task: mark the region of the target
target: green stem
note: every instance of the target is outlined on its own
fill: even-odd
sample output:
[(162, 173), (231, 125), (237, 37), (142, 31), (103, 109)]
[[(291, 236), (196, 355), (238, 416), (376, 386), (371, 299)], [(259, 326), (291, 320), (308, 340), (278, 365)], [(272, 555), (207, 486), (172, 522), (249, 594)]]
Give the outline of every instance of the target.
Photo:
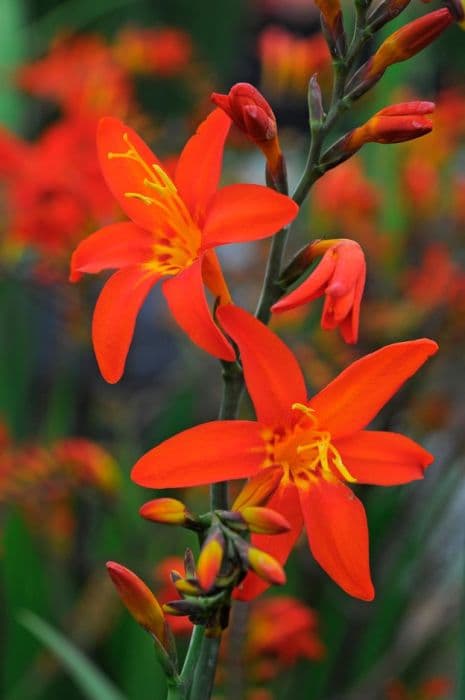
[(186, 693), (185, 689), (183, 685), (170, 682), (168, 682), (168, 687), (167, 700), (186, 700)]
[[(364, 42), (357, 33), (349, 51), (347, 60), (334, 62), (335, 78), (330, 110), (322, 125), (313, 130), (311, 145), (303, 175), (292, 197), (298, 204), (302, 203), (313, 184), (324, 172), (319, 163), (325, 137), (336, 121), (342, 111), (347, 105), (344, 101), (344, 90), (349, 71), (360, 52)], [(189, 700), (209, 700), (214, 684), (214, 679), (221, 637), (204, 637), (199, 654), (199, 647), (202, 636), (195, 627), (191, 640), (181, 676), (185, 680), (195, 671)], [(261, 292), (255, 313), (255, 317), (267, 325), (270, 317), (272, 305), (282, 296), (285, 291), (278, 281), (281, 274), (284, 254), (290, 227), (285, 227), (273, 237)], [(231, 420), (237, 417), (241, 397), (244, 387), (243, 373), (238, 363), (222, 362), (223, 374), (223, 394), (219, 414), (219, 420)], [(210, 486), (211, 510), (228, 510), (228, 482), (219, 482)], [(267, 171), (268, 184), (283, 193), (288, 193), (284, 162), (283, 161), (281, 177), (273, 180)]]
[(192, 677), (197, 661), (198, 654), (199, 652), (204, 634), (204, 627), (201, 625), (196, 625), (193, 630), (190, 640), (189, 645), (184, 661), (183, 667), (180, 676), (185, 685), (189, 687), (192, 681)]
[(218, 636), (214, 637), (204, 637), (198, 663), (197, 672), (194, 677), (193, 684), (189, 700), (209, 700), (213, 691), (215, 674), (218, 657), (221, 638)]

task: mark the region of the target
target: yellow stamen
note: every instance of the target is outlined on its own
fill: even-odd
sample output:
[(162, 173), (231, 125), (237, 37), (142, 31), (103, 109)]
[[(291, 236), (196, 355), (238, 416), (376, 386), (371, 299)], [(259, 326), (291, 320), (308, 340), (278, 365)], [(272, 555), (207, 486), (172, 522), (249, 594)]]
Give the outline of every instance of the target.
[(146, 263), (147, 268), (156, 269), (164, 274), (175, 274), (192, 263), (197, 258), (201, 240), (201, 234), (185, 204), (179, 195), (176, 187), (166, 172), (156, 163), (150, 166), (142, 157), (129, 139), (129, 135), (125, 133), (122, 138), (128, 146), (128, 150), (122, 153), (110, 152), (106, 155), (110, 159), (122, 158), (132, 160), (140, 166), (145, 174), (142, 182), (144, 187), (153, 191), (153, 196), (143, 192), (125, 192), (124, 196), (129, 199), (137, 199), (147, 206), (155, 206), (161, 214), (159, 228), (153, 234), (163, 234), (159, 237), (164, 243), (159, 243), (155, 240), (153, 248), (154, 260)]
[(335, 478), (334, 470), (336, 470), (345, 481), (355, 483), (356, 479), (352, 476), (344, 464), (339, 452), (332, 443), (330, 431), (318, 430), (318, 420), (314, 409), (301, 403), (294, 403), (292, 408), (301, 412), (309, 419), (311, 425), (299, 423), (292, 430), (283, 434), (275, 433), (263, 435), (266, 447), (265, 451), (266, 455), (264, 466), (279, 463), (284, 469), (284, 479), (306, 479), (313, 482), (318, 474), (330, 480)]

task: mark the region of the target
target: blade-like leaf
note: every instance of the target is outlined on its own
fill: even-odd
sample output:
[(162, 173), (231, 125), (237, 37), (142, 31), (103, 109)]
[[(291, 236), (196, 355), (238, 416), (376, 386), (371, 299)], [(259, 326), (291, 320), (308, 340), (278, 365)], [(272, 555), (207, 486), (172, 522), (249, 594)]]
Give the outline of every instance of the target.
[(57, 657), (68, 671), (82, 691), (85, 697), (91, 700), (126, 700), (120, 692), (98, 669), (82, 652), (66, 639), (63, 635), (37, 616), (29, 611), (24, 611), (19, 616), (19, 621)]

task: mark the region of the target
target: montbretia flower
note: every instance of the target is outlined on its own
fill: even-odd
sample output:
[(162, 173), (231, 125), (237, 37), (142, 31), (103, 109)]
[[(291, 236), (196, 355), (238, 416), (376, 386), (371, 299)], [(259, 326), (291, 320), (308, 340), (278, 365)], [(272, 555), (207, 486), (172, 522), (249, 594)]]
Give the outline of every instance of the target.
[(319, 264), (308, 278), (293, 291), (272, 306), (273, 313), (280, 313), (307, 303), (321, 296), (326, 296), (321, 323), (322, 329), (329, 330), (339, 327), (342, 336), (347, 343), (357, 343), (361, 300), (365, 284), (366, 268), (364, 253), (357, 242), (347, 239), (319, 240), (301, 252), (307, 267), (318, 255), (324, 254)]
[(110, 224), (82, 241), (72, 256), (70, 280), (75, 282), (85, 273), (96, 273), (106, 269), (119, 269), (105, 284), (95, 307), (92, 332), (94, 348), (102, 374), (109, 383), (117, 382), (122, 375), (138, 312), (150, 290), (161, 278), (166, 277), (162, 289), (171, 311), (177, 322), (196, 344), (215, 356), (227, 360), (234, 360), (234, 351), (212, 319), (204, 289), (204, 283), (221, 304), (231, 300), (213, 247), (222, 244), (260, 239), (271, 235), (296, 216), (298, 209), (291, 199), (262, 186), (238, 184), (217, 190), (224, 144), (232, 120), (220, 110), (215, 110), (201, 125), (197, 133), (189, 140), (180, 156), (173, 182), (154, 154), (132, 129), (115, 118), (103, 118), (99, 125), (97, 143), (101, 167), (108, 186), (124, 211), (133, 221)]
[[(422, 477), (434, 457), (413, 441), (400, 434), (364, 429), (399, 388), (438, 349), (435, 341), (424, 339), (391, 344), (356, 361), (309, 401), (303, 375), (291, 351), (268, 328), (242, 309), (228, 304), (218, 310), (219, 322), (240, 349), (246, 382), (255, 407), (257, 421), (215, 421), (191, 428), (165, 441), (142, 457), (133, 468), (132, 477), (136, 483), (149, 488), (182, 487), (253, 476), (263, 470), (280, 470), (281, 479), (267, 506), (282, 514), (291, 525), (290, 531), (279, 535), (252, 535), (252, 545), (270, 554), (284, 564), (305, 523), (311, 551), (322, 568), (350, 595), (369, 601), (375, 596), (369, 569), (368, 527), (363, 506), (344, 482), (386, 485), (403, 484)], [(249, 573), (240, 594), (245, 600), (253, 597), (267, 585)]]

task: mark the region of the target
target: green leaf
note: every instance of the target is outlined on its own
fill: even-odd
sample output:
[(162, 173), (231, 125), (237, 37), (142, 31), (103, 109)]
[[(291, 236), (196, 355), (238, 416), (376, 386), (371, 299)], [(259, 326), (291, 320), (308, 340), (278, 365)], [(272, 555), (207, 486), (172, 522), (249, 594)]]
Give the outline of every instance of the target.
[(73, 678), (88, 700), (126, 700), (120, 692), (97, 668), (87, 657), (61, 634), (36, 615), (27, 610), (18, 615), (20, 623), (25, 627), (51, 651), (55, 654)]

